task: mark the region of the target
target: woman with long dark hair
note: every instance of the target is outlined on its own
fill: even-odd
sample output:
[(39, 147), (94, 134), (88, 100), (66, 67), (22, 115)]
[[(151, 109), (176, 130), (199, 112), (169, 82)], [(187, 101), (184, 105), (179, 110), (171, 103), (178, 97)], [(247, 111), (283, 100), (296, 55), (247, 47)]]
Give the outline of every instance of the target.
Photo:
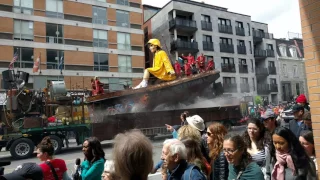
[(270, 137), (270, 133), (266, 131), (266, 130), (262, 122), (258, 119), (249, 119), (247, 129), (244, 133), (243, 138), (246, 144), (247, 148), (247, 152), (251, 155), (252, 159), (252, 161), (256, 162), (261, 168), (261, 169), (265, 176), (265, 173), (266, 157), (269, 152)]
[(102, 148), (100, 141), (95, 137), (90, 137), (84, 141), (82, 150), (84, 154), (85, 158), (81, 165), (81, 174), (82, 180), (102, 179), (101, 178), (101, 176), (104, 170), (105, 156), (105, 154)]
[(306, 152), (310, 159), (314, 162), (316, 170), (317, 171), (318, 171), (316, 158), (315, 153), (314, 143), (314, 139), (312, 131), (306, 130), (307, 131), (302, 131), (300, 135), (299, 140), (301, 144), (304, 148)]
[(252, 161), (251, 155), (247, 152), (247, 148), (246, 144), (243, 139), (241, 135), (235, 135), (229, 134), (225, 136), (223, 146), (223, 150), (228, 162), (229, 162), (229, 173), (228, 180), (264, 180), (264, 176), (260, 168), (256, 163)]
[(210, 179), (213, 180), (227, 180), (229, 171), (228, 167), (228, 163), (226, 158), (223, 152), (223, 147), (224, 137), (227, 133), (227, 130), (224, 125), (220, 123), (215, 122), (211, 124), (210, 124), (208, 128), (206, 133), (209, 152), (210, 161), (209, 161), (212, 166), (212, 171), (210, 175)]
[(266, 163), (266, 170), (267, 180), (299, 180), (311, 180), (316, 179), (316, 173), (315, 168), (304, 149), (301, 145), (297, 138), (289, 129), (282, 127), (277, 127), (272, 137), (273, 143), (270, 148), (270, 154), (267, 158)]

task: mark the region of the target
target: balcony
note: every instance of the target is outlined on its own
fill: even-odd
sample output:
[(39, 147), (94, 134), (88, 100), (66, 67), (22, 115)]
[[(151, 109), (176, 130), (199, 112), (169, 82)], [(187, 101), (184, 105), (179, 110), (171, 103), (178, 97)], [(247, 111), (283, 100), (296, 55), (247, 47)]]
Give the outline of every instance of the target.
[(246, 46), (239, 46), (238, 44), (237, 48), (238, 54), (242, 54), (246, 55), (247, 54), (246, 51)]
[(273, 92), (278, 92), (278, 85), (276, 84), (270, 84), (270, 91)]
[(194, 41), (195, 42), (184, 41), (176, 40), (172, 42), (171, 43), (171, 52), (176, 51), (178, 51), (182, 53), (195, 53), (199, 52), (198, 45), (198, 43)]
[(235, 65), (236, 64), (229, 64), (221, 63), (221, 66), (222, 72), (228, 72), (231, 73), (229, 72), (234, 73), (236, 72)]
[(239, 73), (248, 73), (248, 65), (239, 65)]
[(271, 92), (270, 89), (270, 85), (268, 84), (257, 84), (257, 93), (260, 94), (265, 94), (263, 95), (268, 94)]
[(237, 93), (237, 84), (235, 83), (230, 84), (232, 83), (225, 83), (223, 84), (224, 92), (227, 93)]
[(241, 36), (245, 36), (245, 29), (244, 28), (236, 27), (236, 35)]
[(258, 68), (258, 67), (254, 70), (256, 70), (256, 75), (259, 76), (268, 76), (269, 74), (268, 69), (266, 68)]
[(214, 51), (214, 46), (213, 42), (203, 41), (203, 50), (206, 51)]
[(64, 44), (64, 40), (63, 37), (57, 37), (51, 36), (47, 36), (46, 38), (46, 42), (49, 43), (60, 44)]
[(218, 24), (218, 28), (220, 33), (233, 34), (232, 26), (226, 25)]
[(266, 56), (269, 57), (275, 57), (275, 55), (274, 50), (268, 49), (266, 51)]
[(270, 76), (271, 75), (276, 75), (277, 74), (276, 71), (276, 67), (271, 67), (269, 66), (268, 68)]
[(220, 43), (220, 52), (233, 53), (234, 53), (234, 48), (233, 44), (228, 44)]
[(202, 30), (211, 31), (212, 31), (212, 23), (210, 22), (205, 21), (201, 21), (201, 24)]
[(273, 39), (273, 34), (269, 33), (266, 33), (262, 31), (257, 30), (253, 30), (253, 39), (255, 44), (262, 42), (263, 37), (264, 38), (269, 39)]
[(265, 59), (267, 57), (266, 52), (265, 50), (257, 49), (255, 49), (254, 52), (254, 57), (257, 59)]
[(248, 83), (241, 83), (240, 85), (241, 93), (250, 92), (250, 87)]
[(187, 20), (178, 18), (175, 18), (169, 21), (169, 27), (170, 31), (172, 29), (176, 29), (182, 31), (189, 32), (193, 32), (197, 31), (197, 28), (196, 21), (191, 20)]

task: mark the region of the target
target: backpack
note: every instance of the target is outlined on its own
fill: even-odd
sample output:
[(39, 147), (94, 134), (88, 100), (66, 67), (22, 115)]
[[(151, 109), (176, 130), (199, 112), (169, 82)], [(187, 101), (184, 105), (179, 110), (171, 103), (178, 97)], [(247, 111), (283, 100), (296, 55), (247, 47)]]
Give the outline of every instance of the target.
[(183, 180), (193, 180), (191, 179), (192, 171), (193, 169), (197, 169), (201, 175), (202, 176), (202, 180), (206, 180), (206, 178), (204, 174), (200, 171), (199, 167), (198, 167), (194, 165), (189, 165), (185, 171), (183, 175)]

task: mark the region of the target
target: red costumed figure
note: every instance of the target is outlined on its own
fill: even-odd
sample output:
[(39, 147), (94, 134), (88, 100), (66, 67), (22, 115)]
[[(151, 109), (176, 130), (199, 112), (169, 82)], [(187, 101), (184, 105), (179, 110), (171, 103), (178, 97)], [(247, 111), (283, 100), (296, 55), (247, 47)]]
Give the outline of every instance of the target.
[(94, 80), (91, 80), (92, 90), (92, 95), (96, 95), (105, 93), (104, 92), (103, 85), (104, 84), (100, 82), (97, 76), (96, 78), (95, 76)]
[(184, 68), (185, 74), (186, 76), (190, 76), (192, 73), (191, 66), (187, 61), (186, 59), (184, 62)]
[(182, 54), (182, 57), (187, 60), (188, 64), (192, 66), (193, 64), (194, 66), (195, 62), (194, 55), (193, 57), (191, 53), (190, 52), (188, 56), (184, 56), (184, 54)]
[(214, 59), (213, 61), (212, 57), (211, 59), (209, 59), (206, 69), (206, 71), (210, 71), (215, 69)]
[(198, 57), (196, 63), (197, 61), (198, 68), (200, 73), (203, 72), (207, 71), (206, 70), (205, 65), (205, 57), (202, 52), (201, 56)]
[(179, 62), (177, 61), (179, 60), (176, 60), (174, 65), (176, 76), (179, 77), (181, 76), (181, 66)]

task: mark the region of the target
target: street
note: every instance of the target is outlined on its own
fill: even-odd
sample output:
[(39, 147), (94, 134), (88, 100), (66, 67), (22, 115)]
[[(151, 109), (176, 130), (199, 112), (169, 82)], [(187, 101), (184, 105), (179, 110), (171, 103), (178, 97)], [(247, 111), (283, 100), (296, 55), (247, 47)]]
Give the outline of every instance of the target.
[[(70, 176), (73, 172), (74, 170), (75, 160), (80, 157), (82, 162), (84, 157), (84, 156), (81, 149), (82, 146), (76, 146), (75, 141), (71, 140), (70, 143), (70, 148), (68, 149), (63, 149), (61, 153), (55, 156), (55, 158), (57, 158), (65, 160), (68, 169), (68, 173)], [(0, 161), (11, 161), (11, 165), (7, 166), (5, 166), (5, 174), (8, 173), (12, 172), (17, 166), (23, 164), (21, 163), (32, 162), (39, 163), (41, 162), (37, 159), (36, 154), (31, 158), (20, 160), (16, 160), (12, 159), (10, 154), (9, 151), (4, 151), (0, 152)], [(170, 138), (170, 136), (164, 136), (162, 137), (156, 137), (152, 142), (154, 148), (153, 151), (153, 156), (154, 164), (156, 164), (160, 159), (162, 148), (162, 144), (165, 139), (166, 138)], [(112, 159), (112, 145), (113, 141), (102, 141), (102, 145), (104, 150), (106, 159)], [(240, 126), (238, 127), (233, 127), (231, 131), (235, 133), (241, 133), (245, 130), (245, 126)]]

